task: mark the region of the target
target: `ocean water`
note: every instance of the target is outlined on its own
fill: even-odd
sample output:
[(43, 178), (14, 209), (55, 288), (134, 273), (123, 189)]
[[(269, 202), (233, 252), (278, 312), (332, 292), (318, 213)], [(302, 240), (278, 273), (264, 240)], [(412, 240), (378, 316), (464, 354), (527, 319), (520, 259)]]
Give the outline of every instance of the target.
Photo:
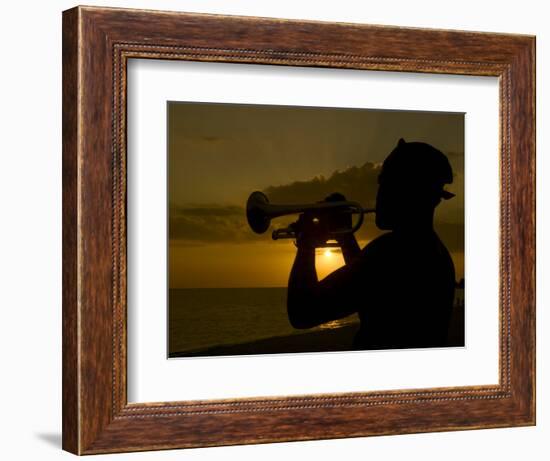
[[(247, 343), (270, 338), (304, 334), (304, 330), (294, 330), (288, 320), (286, 310), (286, 288), (208, 288), (204, 289), (169, 289), (169, 353), (181, 353), (202, 350), (215, 347)], [(334, 321), (306, 331), (334, 330), (359, 323), (357, 314), (340, 320)], [(463, 290), (457, 290), (455, 314), (463, 312)]]

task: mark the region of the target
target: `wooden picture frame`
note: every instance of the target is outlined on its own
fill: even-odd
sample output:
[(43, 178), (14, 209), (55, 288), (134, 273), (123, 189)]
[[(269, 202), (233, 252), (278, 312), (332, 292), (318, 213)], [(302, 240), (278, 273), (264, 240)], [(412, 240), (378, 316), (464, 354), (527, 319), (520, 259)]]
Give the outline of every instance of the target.
[[(531, 425), (535, 422), (535, 38), (531, 36), (345, 24), (87, 7), (79, 7), (63, 12), (63, 449), (76, 454), (85, 454), (346, 437)], [(126, 136), (126, 62), (132, 58), (207, 61), (471, 75), (497, 76), (500, 83), (500, 306), (499, 385), (302, 396), (128, 404), (126, 390)]]

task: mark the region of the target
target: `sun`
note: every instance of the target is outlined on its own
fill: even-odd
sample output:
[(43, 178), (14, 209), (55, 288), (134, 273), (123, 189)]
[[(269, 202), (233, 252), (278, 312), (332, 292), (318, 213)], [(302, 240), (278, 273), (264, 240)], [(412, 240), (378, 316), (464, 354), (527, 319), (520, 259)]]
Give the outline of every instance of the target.
[(324, 254), (325, 257), (328, 258), (332, 257), (332, 253), (330, 249), (326, 249), (323, 254)]

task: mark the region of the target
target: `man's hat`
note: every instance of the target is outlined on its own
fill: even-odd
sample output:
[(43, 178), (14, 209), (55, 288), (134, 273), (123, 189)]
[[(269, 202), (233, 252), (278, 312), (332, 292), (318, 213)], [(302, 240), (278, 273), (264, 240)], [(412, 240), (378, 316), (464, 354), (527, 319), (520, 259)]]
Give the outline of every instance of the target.
[(429, 144), (421, 142), (407, 142), (401, 137), (397, 145), (384, 161), (381, 174), (381, 179), (387, 175), (391, 175), (393, 179), (407, 183), (413, 183), (439, 189), (441, 198), (447, 200), (456, 195), (444, 189), (444, 184), (451, 184), (453, 181), (453, 174), (452, 169), (447, 157), (440, 151)]

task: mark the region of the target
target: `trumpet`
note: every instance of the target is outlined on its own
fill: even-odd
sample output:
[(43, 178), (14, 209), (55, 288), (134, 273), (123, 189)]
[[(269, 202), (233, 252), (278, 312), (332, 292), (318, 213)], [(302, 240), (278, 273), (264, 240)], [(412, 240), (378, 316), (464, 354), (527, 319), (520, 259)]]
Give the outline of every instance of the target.
[[(364, 208), (358, 202), (341, 200), (304, 204), (271, 204), (265, 194), (259, 191), (255, 191), (249, 196), (246, 206), (246, 215), (249, 226), (256, 233), (261, 234), (267, 231), (270, 226), (272, 219), (291, 214), (304, 214), (316, 224), (327, 220), (328, 215), (336, 213), (358, 214), (357, 222), (350, 227), (340, 228), (328, 228), (327, 233), (327, 240), (325, 246), (337, 246), (328, 242), (344, 234), (355, 233), (361, 226), (364, 220), (364, 215), (368, 213), (374, 213), (376, 209)], [(276, 229), (272, 232), (272, 240), (297, 238), (297, 231), (295, 223), (284, 228)]]

